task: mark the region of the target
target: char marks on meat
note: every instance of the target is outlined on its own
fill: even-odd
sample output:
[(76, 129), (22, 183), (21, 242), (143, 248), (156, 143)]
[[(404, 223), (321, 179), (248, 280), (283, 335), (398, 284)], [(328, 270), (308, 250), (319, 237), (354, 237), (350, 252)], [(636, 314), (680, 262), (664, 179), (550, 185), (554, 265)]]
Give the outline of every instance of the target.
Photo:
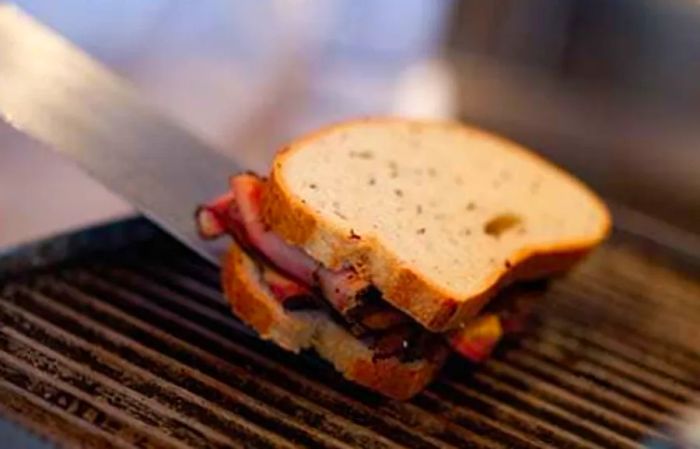
[(389, 331), (374, 336), (371, 346), (374, 350), (373, 359), (378, 360), (394, 357), (401, 358), (407, 348), (408, 348), (414, 333), (414, 329), (410, 326), (395, 327)]
[(363, 328), (370, 331), (376, 331), (389, 329), (402, 324), (414, 323), (409, 317), (383, 300), (381, 293), (376, 287), (371, 286), (359, 297), (353, 308), (347, 310), (345, 314), (348, 321), (359, 324)]
[(362, 303), (365, 296), (370, 293), (371, 286), (367, 281), (363, 279), (352, 269), (346, 269), (339, 271), (332, 271), (321, 267), (317, 272), (318, 284), (324, 296), (339, 313), (345, 315)]

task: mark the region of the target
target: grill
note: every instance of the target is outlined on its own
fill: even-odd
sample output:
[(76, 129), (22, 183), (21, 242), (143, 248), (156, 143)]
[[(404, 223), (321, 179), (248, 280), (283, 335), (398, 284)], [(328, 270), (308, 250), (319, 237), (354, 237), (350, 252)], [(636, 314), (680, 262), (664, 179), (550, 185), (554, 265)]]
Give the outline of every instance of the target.
[(618, 230), (607, 244), (570, 276), (552, 283), (530, 334), (501, 346), (493, 358), (478, 368), (452, 359), (438, 382), (408, 403), (386, 400), (344, 380), (313, 354), (292, 355), (259, 340), (231, 316), (219, 292), (217, 272), (164, 235), (133, 221), (48, 241), (8, 254), (2, 259), (5, 276), (0, 285), (0, 414), (59, 445), (94, 447), (222, 448), (227, 447), (397, 448), (629, 448), (674, 441), (674, 432), (700, 389), (700, 309), (699, 256), (686, 248), (653, 243), (648, 237)]

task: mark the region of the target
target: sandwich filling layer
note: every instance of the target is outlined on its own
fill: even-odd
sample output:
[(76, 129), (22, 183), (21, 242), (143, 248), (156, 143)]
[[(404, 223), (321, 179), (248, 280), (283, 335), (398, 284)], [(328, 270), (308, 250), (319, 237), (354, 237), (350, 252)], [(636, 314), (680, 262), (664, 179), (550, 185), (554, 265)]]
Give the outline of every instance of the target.
[(231, 178), (229, 192), (197, 210), (197, 221), (201, 235), (206, 238), (214, 238), (224, 234), (230, 234), (242, 248), (257, 261), (262, 279), (279, 302), (288, 310), (309, 309), (326, 310), (331, 317), (372, 348), (377, 359), (395, 357), (403, 361), (430, 358), (430, 354), (440, 352), (437, 347), (447, 344), (467, 359), (477, 362), (487, 357), (504, 334), (519, 330), (530, 308), (529, 295), (514, 295), (518, 300), (497, 301), (481, 315), (458, 329), (442, 334), (437, 334), (427, 331), (405, 314), (382, 299), (381, 292), (372, 285), (371, 280), (363, 278), (350, 267), (337, 270), (329, 270), (299, 248), (289, 244), (270, 230), (262, 220), (260, 204), (265, 180), (253, 174), (246, 173)]

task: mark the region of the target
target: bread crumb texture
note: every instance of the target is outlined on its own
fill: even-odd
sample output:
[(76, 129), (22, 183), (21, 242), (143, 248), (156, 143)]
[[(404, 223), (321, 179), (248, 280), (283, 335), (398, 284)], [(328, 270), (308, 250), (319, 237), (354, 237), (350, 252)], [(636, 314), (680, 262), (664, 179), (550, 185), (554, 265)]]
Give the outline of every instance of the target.
[(482, 283), (484, 275), (492, 271), (492, 264), (502, 264), (520, 249), (533, 246), (549, 247), (568, 241), (584, 241), (600, 234), (607, 212), (581, 183), (550, 164), (504, 139), (471, 128), (404, 122), (368, 122), (361, 125), (340, 127), (305, 143), (303, 151), (295, 151), (286, 159), (283, 174), (290, 191), (299, 196), (325, 220), (351, 223), (353, 236), (370, 237), (433, 281), (454, 291), (456, 297)]

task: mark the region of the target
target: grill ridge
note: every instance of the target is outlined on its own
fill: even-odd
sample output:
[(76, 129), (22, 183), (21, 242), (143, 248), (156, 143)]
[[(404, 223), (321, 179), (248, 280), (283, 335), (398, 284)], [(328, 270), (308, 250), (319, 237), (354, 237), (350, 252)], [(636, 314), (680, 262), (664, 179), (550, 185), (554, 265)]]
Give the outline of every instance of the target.
[(29, 394), (39, 397), (72, 414), (80, 416), (108, 431), (118, 438), (135, 445), (144, 444), (169, 448), (187, 447), (175, 440), (161, 435), (155, 436), (148, 432), (148, 426), (142, 422), (129, 416), (119, 409), (103, 404), (97, 404), (87, 395), (59, 380), (48, 378), (43, 372), (35, 373), (31, 368), (19, 361), (13, 360), (2, 353), (1, 358), (0, 371), (5, 379)]
[(525, 390), (532, 394), (561, 409), (570, 408), (572, 413), (588, 422), (594, 422), (598, 425), (623, 435), (632, 440), (636, 440), (649, 435), (662, 439), (665, 437), (658, 431), (650, 430), (642, 423), (617, 411), (599, 405), (587, 398), (579, 396), (559, 386), (550, 384), (530, 374), (523, 370), (496, 360), (484, 371), (512, 385), (520, 391)]
[(523, 347), (529, 354), (533, 355), (541, 360), (545, 360), (555, 364), (560, 364), (564, 360), (570, 362), (569, 371), (574, 375), (588, 380), (611, 391), (614, 391), (630, 399), (641, 403), (645, 406), (664, 413), (668, 413), (679, 404), (663, 396), (655, 395), (647, 390), (642, 386), (636, 385), (632, 382), (627, 382), (626, 378), (598, 367), (582, 358), (578, 358), (574, 361), (561, 356), (559, 352), (555, 351), (549, 351), (541, 346), (535, 349), (527, 348), (527, 342), (524, 342)]
[(527, 353), (514, 350), (505, 355), (505, 359), (510, 365), (529, 373), (535, 373), (537, 377), (551, 385), (561, 385), (561, 388), (577, 394), (579, 398), (591, 397), (608, 410), (616, 410), (620, 414), (636, 420), (649, 428), (656, 423), (671, 424), (677, 422), (673, 417), (648, 407), (645, 403), (635, 401), (615, 391), (609, 390), (584, 377), (578, 376), (560, 367), (560, 364), (545, 360), (538, 359)]
[[(555, 291), (561, 292), (567, 300), (557, 305), (574, 307), (571, 301), (577, 298), (583, 298), (597, 297), (605, 300), (605, 310), (608, 321), (615, 324), (619, 321), (624, 321), (625, 317), (634, 314), (636, 320), (648, 323), (647, 332), (654, 331), (654, 336), (657, 337), (659, 343), (670, 343), (668, 333), (678, 335), (684, 330), (695, 331), (695, 327), (692, 319), (687, 312), (683, 314), (670, 310), (662, 316), (657, 316), (653, 307), (645, 301), (622, 303), (613, 299), (617, 295), (612, 295), (609, 290), (599, 287), (586, 286), (582, 287), (555, 285)], [(690, 358), (696, 359), (698, 358), (682, 339), (674, 339), (680, 350), (687, 354)], [(589, 309), (588, 314), (599, 313), (602, 310)], [(616, 314), (610, 314), (610, 309), (616, 309)]]
[[(10, 357), (0, 354), (0, 358), (5, 364), (5, 369), (12, 368), (24, 373), (33, 371), (37, 368), (41, 368), (41, 374), (36, 377), (45, 381), (54, 378), (62, 379), (55, 384), (66, 394), (84, 402), (93, 401), (109, 410), (109, 414), (119, 417), (132, 425), (135, 423), (149, 429), (148, 433), (159, 445), (177, 447), (203, 447), (202, 428), (196, 423), (187, 423), (173, 417), (164, 408), (156, 406), (154, 412), (150, 414), (152, 403), (146, 403), (133, 395), (125, 394), (117, 390), (112, 382), (102, 377), (71, 365), (55, 354), (49, 354), (47, 350), (41, 352), (35, 347), (30, 347), (12, 332), (0, 334), (0, 346), (13, 345), (15, 353), (21, 356)], [(210, 432), (206, 442), (209, 447), (219, 448), (229, 446), (224, 443), (227, 439), (224, 435)], [(149, 430), (154, 426), (164, 430), (160, 435)], [(62, 405), (70, 402), (59, 396), (58, 403)]]
[(481, 407), (464, 407), (450, 398), (445, 398), (439, 394), (440, 385), (438, 384), (434, 389), (423, 394), (414, 401), (426, 410), (445, 416), (476, 433), (491, 435), (507, 447), (522, 447), (526, 448), (549, 447), (545, 442), (539, 441), (505, 421), (495, 419)]
[(434, 388), (440, 401), (448, 404), (452, 404), (458, 407), (478, 410), (480, 413), (490, 416), (493, 420), (509, 427), (523, 434), (530, 435), (530, 439), (538, 445), (544, 444), (557, 448), (598, 448), (596, 444), (588, 441), (537, 416), (531, 414), (532, 410), (524, 411), (508, 401), (504, 401), (502, 397), (497, 397), (467, 388), (463, 385), (452, 383), (438, 383)]
[[(14, 318), (26, 328), (28, 323), (27, 321), (22, 322), (21, 319), (28, 317), (34, 322), (39, 324), (44, 327), (49, 328), (56, 330), (57, 328), (53, 326), (48, 322), (40, 318), (33, 316), (28, 312), (23, 310), (19, 312), (22, 316)], [(243, 426), (240, 426), (239, 432), (234, 432), (234, 429), (229, 427), (228, 430), (229, 434), (240, 434), (244, 431), (242, 440), (247, 439), (246, 437), (254, 438), (256, 436), (255, 434), (247, 435)], [(264, 440), (260, 440), (257, 444), (262, 446), (266, 445)], [(4, 304), (3, 307), (9, 309), (11, 305), (7, 304)], [(37, 326), (31, 330), (39, 331), (40, 328)], [(6, 320), (8, 319), (7, 315), (2, 317)], [(235, 419), (240, 421), (239, 417), (234, 416)], [(78, 340), (75, 336), (73, 340)], [(67, 324), (65, 321), (61, 324)], [(258, 432), (262, 434), (265, 432)], [(272, 437), (274, 440), (275, 438), (273, 435)], [(21, 309), (15, 309), (19, 311)], [(249, 424), (247, 427), (251, 427)]]
[[(545, 331), (551, 329), (553, 333), (569, 337), (577, 341), (579, 345), (597, 349), (602, 354), (625, 361), (637, 366), (641, 370), (651, 372), (666, 378), (673, 383), (682, 385), (693, 390), (700, 390), (700, 380), (693, 375), (700, 370), (700, 367), (695, 367), (692, 361), (681, 360), (678, 354), (663, 353), (661, 349), (657, 349), (650, 345), (644, 352), (643, 345), (628, 340), (612, 338), (602, 332), (592, 332), (588, 329), (576, 329), (577, 320), (561, 320), (549, 317), (546, 327), (542, 325), (541, 330)], [(540, 339), (547, 336), (539, 335)]]
[[(694, 394), (696, 389), (685, 384), (691, 382), (675, 378), (655, 369), (646, 369), (628, 358), (618, 357), (609, 357), (607, 352), (586, 342), (584, 349), (580, 355), (580, 359), (591, 363), (600, 368), (604, 368), (609, 371), (634, 382), (671, 400), (681, 402), (686, 398)], [(581, 343), (574, 338), (568, 336), (560, 329), (552, 328), (552, 334), (556, 335), (556, 339), (552, 338), (547, 344), (555, 351), (573, 353), (581, 349)], [(524, 340), (524, 347), (543, 347), (543, 344), (536, 345), (531, 338)]]
[[(600, 313), (588, 314), (572, 304), (563, 301), (559, 302), (550, 302), (548, 312), (556, 312), (562, 315), (558, 319), (563, 320), (575, 325), (575, 332), (593, 331), (597, 334), (594, 338), (600, 338), (611, 342), (616, 341), (641, 351), (648, 351), (676, 364), (682, 369), (695, 373), (700, 369), (700, 355), (696, 354), (683, 343), (677, 340), (669, 339), (668, 336), (658, 335), (655, 329), (648, 329), (648, 333), (641, 333), (632, 325), (620, 318), (608, 318)], [(595, 318), (595, 328), (591, 330), (591, 322)], [(579, 297), (578, 301), (585, 301), (591, 298)]]
[(60, 437), (64, 443), (80, 444), (109, 449), (114, 448), (127, 449), (133, 446), (102, 429), (94, 425), (94, 421), (88, 420), (77, 414), (73, 414), (51, 403), (44, 398), (39, 398), (31, 394), (27, 394), (26, 390), (3, 379), (0, 383), (0, 409), (6, 414), (12, 413), (13, 418), (25, 426), (47, 438), (52, 438)]

